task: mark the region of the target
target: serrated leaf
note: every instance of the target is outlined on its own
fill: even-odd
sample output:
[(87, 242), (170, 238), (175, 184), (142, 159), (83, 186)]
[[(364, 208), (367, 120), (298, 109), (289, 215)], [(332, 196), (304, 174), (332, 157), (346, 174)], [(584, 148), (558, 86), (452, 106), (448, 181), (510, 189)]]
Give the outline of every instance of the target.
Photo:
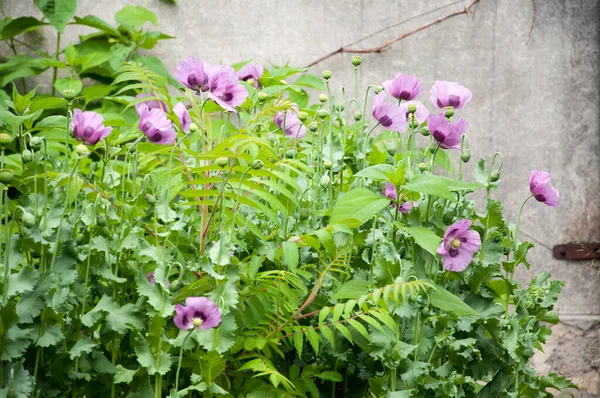
[(215, 350), (220, 354), (227, 352), (233, 345), (235, 341), (235, 331), (238, 329), (233, 314), (228, 315), (223, 317), (220, 325), (216, 328), (211, 329), (199, 330), (195, 333), (195, 337), (200, 345), (209, 351)]
[(146, 340), (139, 336), (135, 341), (134, 348), (137, 358), (139, 364), (147, 369), (149, 375), (153, 375), (157, 373), (164, 375), (168, 372), (171, 366), (172, 360), (171, 356), (166, 352), (161, 350), (158, 358), (155, 357), (150, 348)]
[(86, 336), (82, 336), (74, 345), (69, 352), (70, 359), (74, 359), (78, 357), (83, 353), (90, 353), (96, 345), (96, 343)]
[(115, 14), (115, 18), (118, 23), (122, 25), (129, 26), (133, 28), (139, 28), (147, 22), (157, 25), (157, 19), (155, 14), (151, 11), (143, 7), (127, 4)]
[(51, 325), (46, 325), (44, 329), (43, 333), (38, 339), (35, 346), (44, 347), (49, 347), (57, 344), (63, 340), (64, 338), (60, 325), (56, 324)]
[(130, 383), (133, 379), (134, 375), (138, 372), (138, 369), (132, 370), (126, 368), (119, 364), (119, 365), (116, 366), (116, 370), (114, 376), (114, 383), (118, 384), (119, 383)]
[(288, 267), (291, 272), (296, 272), (299, 259), (299, 255), (298, 248), (296, 243), (291, 241), (287, 241), (282, 243), (283, 259), (283, 263)]
[(325, 371), (315, 375), (316, 377), (321, 379), (324, 380), (335, 382), (339, 382), (343, 381), (343, 377), (342, 376), (339, 372), (333, 371)]
[(37, 270), (30, 266), (24, 266), (18, 273), (10, 275), (8, 281), (7, 293), (7, 298), (9, 298), (20, 293), (32, 291), (37, 281), (39, 273)]

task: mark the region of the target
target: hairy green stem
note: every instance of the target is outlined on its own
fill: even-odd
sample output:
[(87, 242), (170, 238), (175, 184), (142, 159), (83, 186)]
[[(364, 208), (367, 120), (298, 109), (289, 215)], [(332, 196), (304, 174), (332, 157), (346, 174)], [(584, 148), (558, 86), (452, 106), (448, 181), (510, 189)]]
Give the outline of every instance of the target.
[(179, 387), (179, 379), (182, 362), (182, 359), (184, 347), (187, 340), (196, 328), (191, 328), (190, 330), (185, 337), (182, 343), (180, 350), (178, 362), (178, 365), (176, 373), (175, 388), (175, 389), (176, 394), (179, 390), (178, 385)]
[[(60, 32), (57, 32), (56, 51), (55, 57), (57, 61), (59, 60), (60, 50), (61, 39), (61, 35)], [(57, 68), (56, 65), (53, 69), (52, 84), (52, 96), (54, 96), (56, 91), (54, 86), (57, 78)]]

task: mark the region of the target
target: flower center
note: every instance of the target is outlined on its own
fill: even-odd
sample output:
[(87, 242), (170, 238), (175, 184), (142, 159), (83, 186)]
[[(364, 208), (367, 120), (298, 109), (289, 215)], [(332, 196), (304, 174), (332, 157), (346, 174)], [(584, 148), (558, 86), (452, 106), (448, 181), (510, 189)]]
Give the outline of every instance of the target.
[(196, 327), (200, 327), (203, 321), (201, 318), (194, 318), (193, 321), (194, 326)]
[(544, 195), (542, 194), (537, 194), (539, 195), (535, 195), (536, 200), (540, 201), (541, 202), (545, 202), (545, 198), (546, 199)]
[(443, 142), (444, 141), (446, 137), (444, 133), (441, 131), (436, 129), (433, 133), (433, 137), (434, 137), (436, 141), (441, 142)]
[(459, 250), (455, 248), (451, 248), (448, 252), (450, 257), (455, 257), (459, 254)]
[(460, 105), (460, 97), (456, 95), (449, 95), (448, 100), (448, 106), (457, 107)]
[(161, 133), (159, 132), (156, 133), (156, 134), (152, 136), (148, 136), (148, 139), (152, 142), (157, 142), (161, 140), (163, 138)]
[(409, 100), (411, 96), (411, 93), (408, 91), (404, 90), (400, 93), (399, 97), (404, 100)]
[(382, 126), (387, 127), (389, 127), (393, 123), (392, 119), (388, 116), (387, 115), (383, 115), (379, 120)]
[(197, 87), (198, 85), (198, 80), (195, 74), (193, 73), (189, 75), (187, 79), (188, 84), (192, 87)]
[(149, 120), (142, 125), (142, 131), (147, 132), (151, 129), (152, 125), (152, 124)]
[(456, 249), (460, 247), (461, 245), (461, 241), (458, 239), (454, 239), (453, 241), (452, 239), (451, 246)]

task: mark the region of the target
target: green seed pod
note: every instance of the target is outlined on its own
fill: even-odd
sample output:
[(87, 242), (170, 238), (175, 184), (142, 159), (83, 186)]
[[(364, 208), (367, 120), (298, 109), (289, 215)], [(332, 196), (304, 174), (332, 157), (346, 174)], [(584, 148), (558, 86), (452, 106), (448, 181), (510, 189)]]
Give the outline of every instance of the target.
[(328, 170), (332, 168), (332, 162), (330, 161), (324, 161), (323, 164), (325, 168), (326, 169)]
[(382, 92), (384, 88), (381, 86), (375, 86), (374, 89), (375, 94), (378, 94)]
[(467, 163), (468, 163), (471, 157), (471, 151), (467, 149), (466, 150), (465, 149), (461, 155), (461, 158), (462, 162)]
[(419, 125), (418, 121), (415, 119), (414, 119), (410, 121), (409, 126), (414, 129), (415, 127), (416, 129)]
[(76, 97), (76, 93), (75, 90), (71, 89), (66, 89), (62, 91), (62, 93), (63, 97), (68, 100), (72, 100)]
[(271, 144), (275, 144), (278, 140), (278, 139), (276, 135), (272, 133), (268, 133), (266, 137), (266, 138)]
[(452, 108), (447, 108), (445, 114), (446, 118), (451, 118), (454, 114), (454, 109)]
[(352, 64), (356, 67), (357, 67), (362, 64), (362, 60), (360, 56), (353, 56), (352, 59)]
[(157, 201), (155, 196), (151, 194), (146, 194), (145, 197), (145, 201), (151, 206), (155, 205)]
[(362, 118), (362, 113), (360, 111), (356, 111), (354, 114), (354, 120), (356, 121), (360, 121)]
[(300, 113), (299, 111), (298, 117), (300, 121), (306, 121), (308, 118), (308, 114), (306, 112), (302, 111)]
[(430, 131), (427, 126), (423, 126), (425, 127), (422, 127), (420, 131), (423, 136), (428, 136), (430, 135)]
[(390, 144), (386, 145), (386, 150), (389, 155), (393, 157), (396, 153), (396, 145), (393, 143), (388, 143)]
[(324, 94), (320, 94), (318, 98), (321, 103), (323, 103), (327, 102), (328, 98), (328, 96)]
[(236, 235), (237, 239), (242, 240), (243, 240), (247, 237), (248, 233), (248, 229), (246, 228), (240, 228), (236, 233)]
[(313, 122), (308, 125), (308, 129), (312, 132), (316, 132), (318, 129), (318, 124), (315, 122)]
[(23, 150), (23, 151), (21, 155), (23, 163), (29, 163), (33, 161), (34, 157), (33, 158), (33, 154), (30, 150), (27, 149)]
[(80, 156), (82, 157), (86, 157), (90, 154), (89, 150), (87, 146), (82, 144), (80, 144), (75, 147), (75, 149), (76, 153)]
[(412, 114), (414, 114), (416, 111), (416, 105), (414, 104), (409, 104), (408, 107), (408, 112)]
[(13, 170), (7, 169), (0, 169), (0, 183), (7, 184), (11, 182), (13, 180), (14, 174)]
[(258, 159), (257, 159), (253, 161), (251, 165), (252, 169), (257, 170), (261, 169), (263, 166), (264, 165), (262, 161)]
[[(31, 138), (30, 143), (31, 148), (35, 150), (36, 151), (40, 150), (42, 146), (43, 140), (41, 137), (37, 137), (37, 136)], [(0, 138), (2, 135), (3, 134), (0, 134)], [(1, 145), (1, 141), (0, 143)]]
[(98, 214), (96, 217), (96, 224), (101, 227), (107, 226), (106, 225), (106, 218), (104, 214)]
[(428, 147), (428, 151), (433, 154), (436, 150), (437, 146), (435, 145), (431, 145)]
[(500, 179), (500, 175), (499, 171), (493, 171), (490, 175), (490, 182), (496, 182)]
[(23, 212), (21, 217), (21, 221), (24, 226), (28, 228), (33, 228), (36, 224), (36, 220), (34, 215), (28, 212)]
[(322, 119), (326, 118), (328, 116), (328, 112), (324, 110), (320, 110), (317, 112), (317, 116)]
[(191, 133), (195, 132), (199, 130), (198, 126), (194, 123), (191, 123), (189, 127), (189, 132)]
[(75, 238), (75, 242), (78, 244), (82, 244), (84, 242), (85, 238), (85, 236), (80, 234)]
[(291, 148), (285, 151), (285, 157), (289, 159), (295, 158), (298, 152), (297, 151), (295, 148)]
[(326, 70), (322, 72), (322, 75), (325, 80), (329, 80), (331, 78), (332, 74), (333, 73), (329, 70)]
[(263, 102), (268, 99), (268, 94), (264, 92), (260, 91), (262, 92), (258, 92), (257, 96), (259, 100), (259, 101)]
[(330, 182), (330, 178), (328, 173), (324, 173), (320, 180), (320, 184), (322, 187), (326, 187)]
[(9, 144), (11, 141), (11, 136), (7, 134), (3, 133), (1, 134), (0, 135), (0, 145), (4, 146)]
[(220, 157), (216, 159), (216, 164), (221, 167), (223, 168), (228, 165), (229, 161), (230, 160), (226, 157)]
[(419, 163), (418, 166), (419, 170), (422, 172), (426, 171), (427, 169), (427, 164), (425, 163)]

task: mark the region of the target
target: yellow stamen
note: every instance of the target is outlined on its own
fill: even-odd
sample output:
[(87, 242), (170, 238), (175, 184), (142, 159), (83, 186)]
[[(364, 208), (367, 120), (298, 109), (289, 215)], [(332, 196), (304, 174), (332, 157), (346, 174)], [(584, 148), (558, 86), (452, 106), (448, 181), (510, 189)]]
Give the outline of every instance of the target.
[(460, 247), (461, 243), (460, 240), (456, 239), (454, 239), (451, 243), (451, 244), (453, 248), (457, 248)]

